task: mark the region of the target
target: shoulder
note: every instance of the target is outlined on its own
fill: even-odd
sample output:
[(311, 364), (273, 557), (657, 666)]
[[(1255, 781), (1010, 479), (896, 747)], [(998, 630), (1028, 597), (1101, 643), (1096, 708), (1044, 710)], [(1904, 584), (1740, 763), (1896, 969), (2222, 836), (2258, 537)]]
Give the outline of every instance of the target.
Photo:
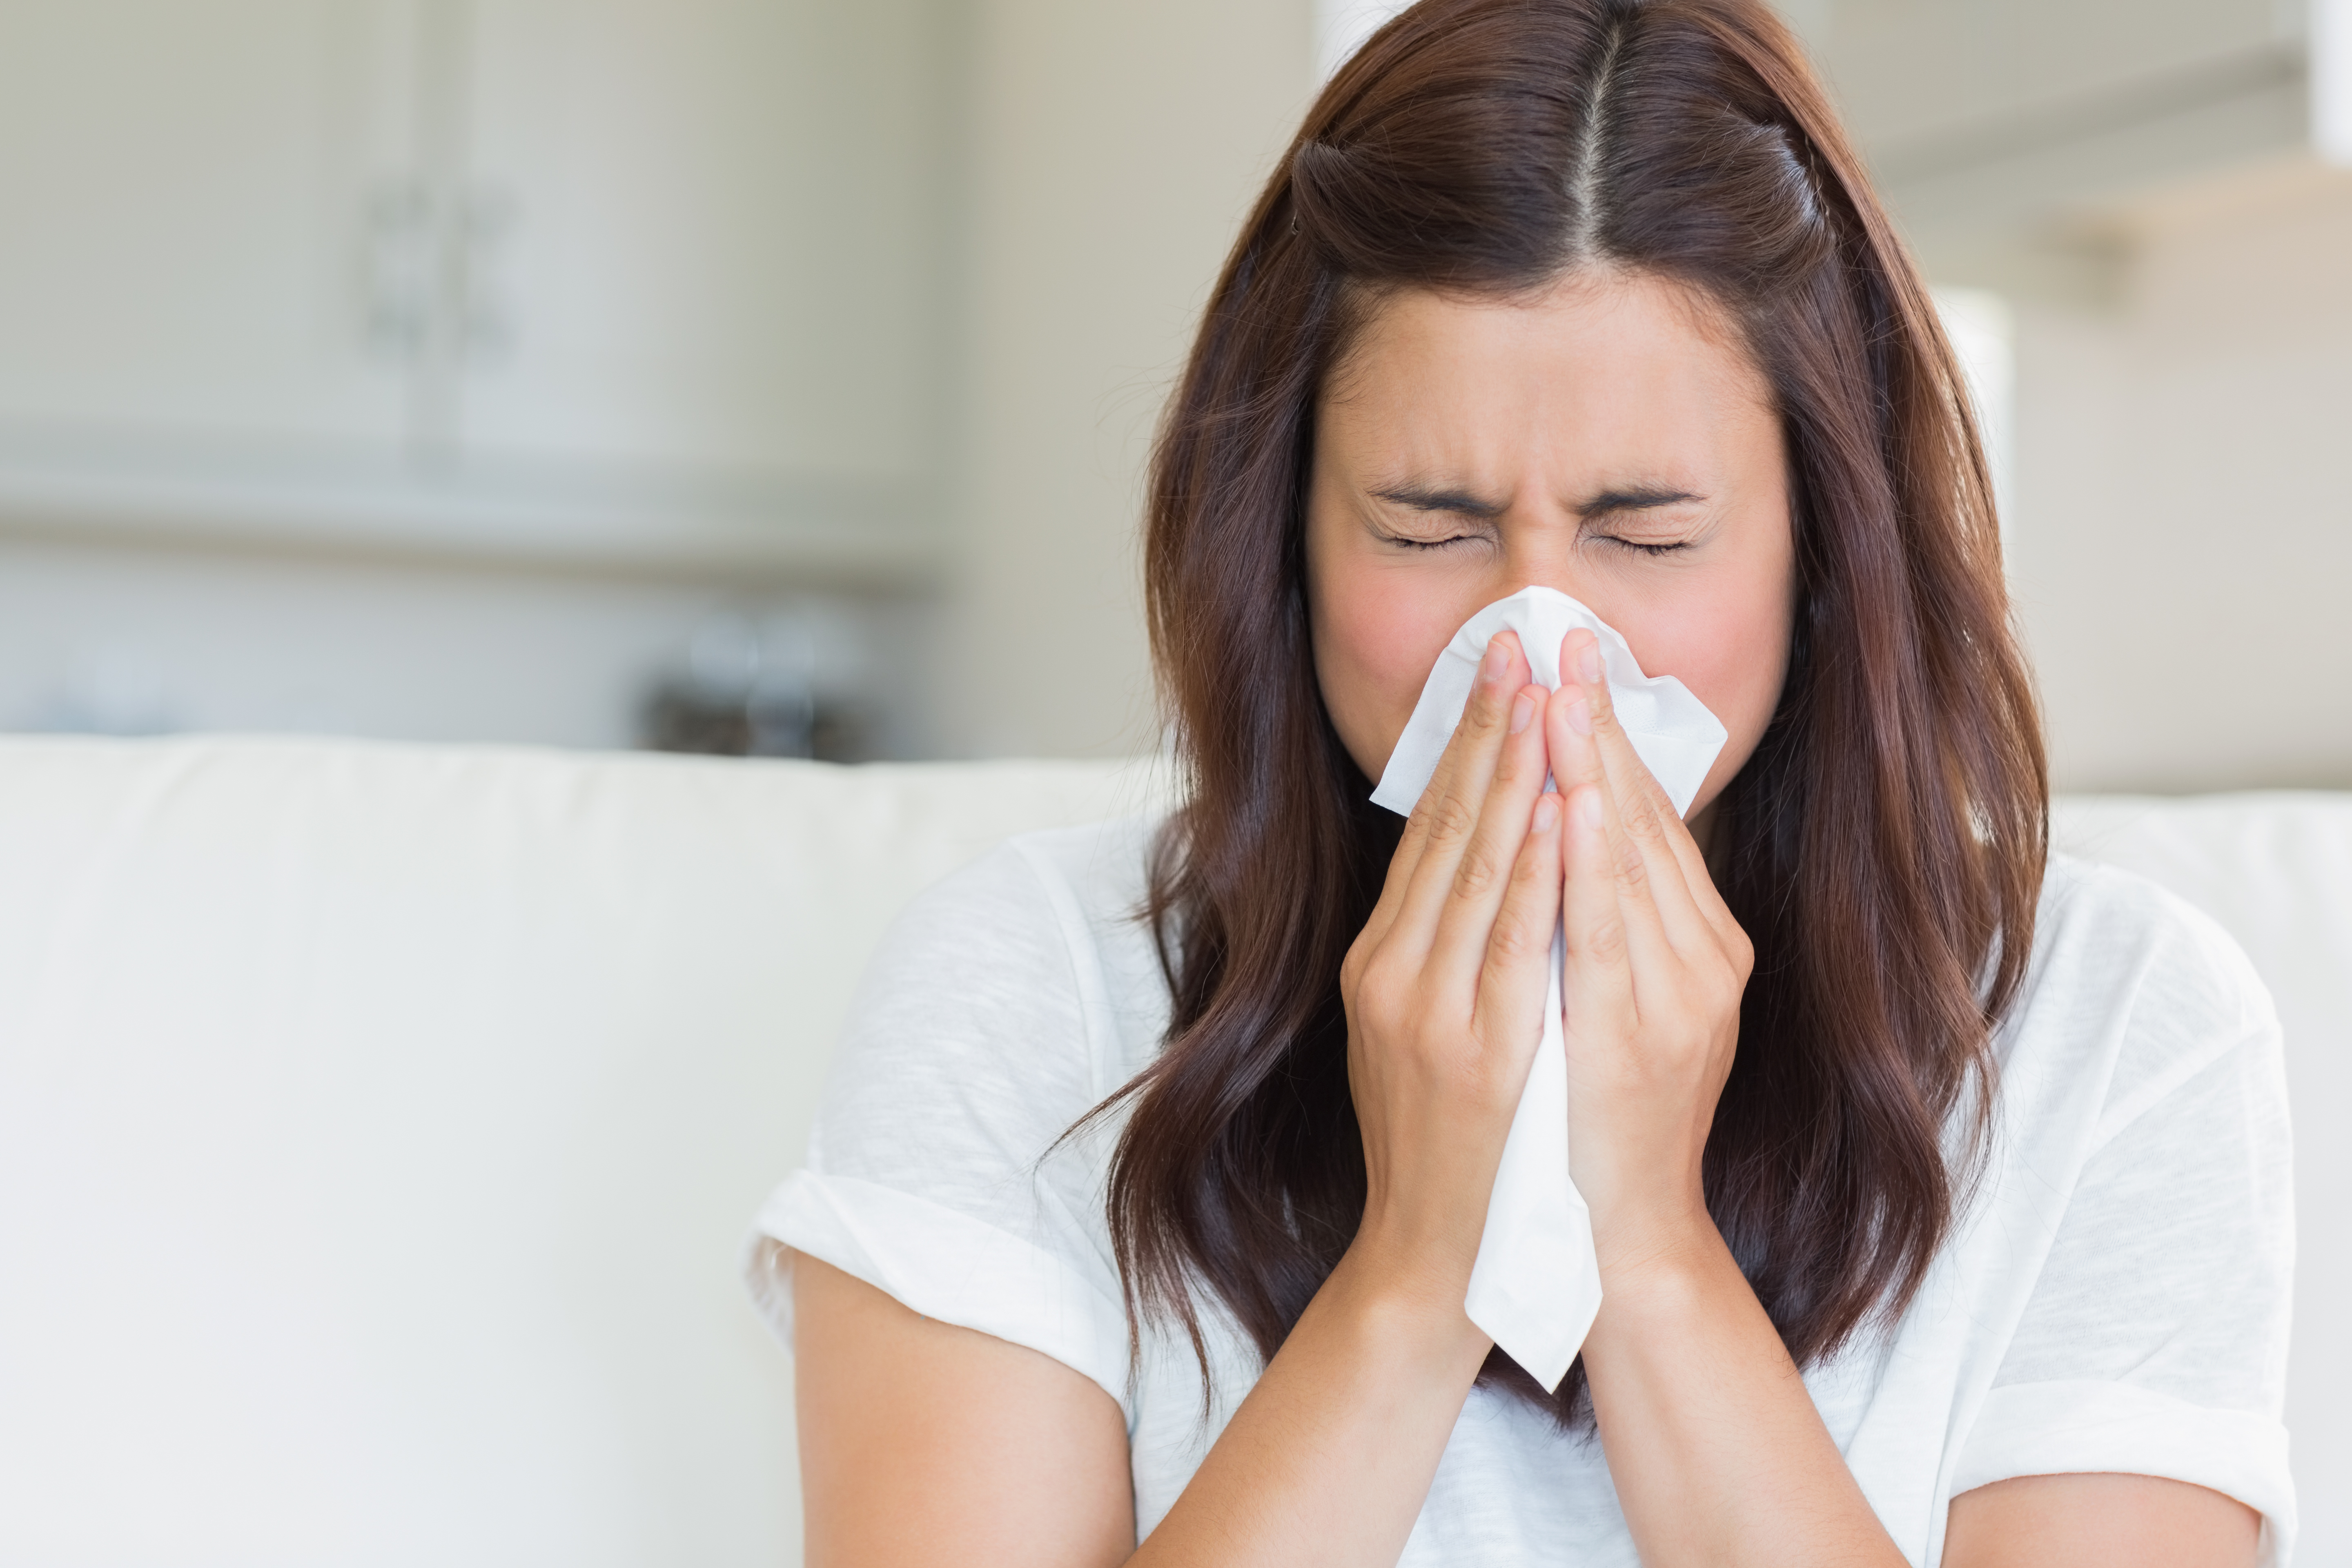
[(1966, 1232), (1969, 1289), (1948, 1345), (2006, 1334), (1952, 1467), (1951, 1492), (2022, 1475), (2098, 1471), (2153, 1476), (2219, 1489), (2280, 1521), (2293, 1514), (2280, 1424), (2294, 1252), (2291, 1147), (2278, 1026), (2269, 996), (2237, 943), (2210, 919), (2151, 882), (2122, 871), (2061, 858), (2049, 868), (2025, 993), (2003, 1026), (1996, 1171)]
[(1134, 817), (1015, 836), (917, 896), (894, 924), (881, 949), (885, 954), (933, 943), (1006, 956), (1022, 950), (1085, 948), (1102, 931), (1127, 920), (1141, 909), (1148, 889), (1149, 855), (1160, 818)]
[(2268, 997), (2240, 946), (2217, 922), (2178, 896), (2136, 873), (2062, 854), (2053, 854), (2045, 875), (2037, 922), (2036, 964), (2057, 966), (2076, 982), (2099, 976), (2147, 978), (2154, 972), (2176, 974), (2218, 1005), (2267, 1009)]
[[(915, 898), (883, 939), (851, 1005), (811, 1133), (805, 1163), (761, 1208), (760, 1233), (862, 1279), (923, 1315), (1044, 1352), (1091, 1377), (1117, 1400), (1126, 1386), (1126, 1319), (1099, 1188), (1110, 1155), (1109, 1125), (1088, 1118), (1129, 1075), (1127, 1060), (1150, 995), (1125, 975), (1150, 936), (1139, 918), (1154, 824), (1137, 819), (1012, 838)], [(772, 1286), (761, 1286), (773, 1313), (782, 1310)]]
[(1165, 994), (1142, 910), (1156, 818), (1133, 818), (1015, 837), (918, 895), (884, 936), (852, 1005), (835, 1065), (832, 1100), (880, 1095), (902, 1105), (916, 1084), (949, 1086), (961, 1101), (991, 1090), (1030, 1100), (1051, 1115), (1075, 1116), (1108, 1096), (1140, 1065), (1136, 1057), (1157, 1044), (1151, 1019), (1165, 1016)]
[(2279, 1028), (2271, 996), (2237, 942), (2211, 919), (2157, 884), (2129, 872), (2063, 856), (2053, 856), (2040, 901), (2032, 961), (2022, 990), (1999, 1033), (2005, 1089), (2030, 1095), (2035, 1084), (2076, 1101), (2091, 1091), (2092, 1142), (2099, 1142), (2233, 1051), (2276, 1058)]

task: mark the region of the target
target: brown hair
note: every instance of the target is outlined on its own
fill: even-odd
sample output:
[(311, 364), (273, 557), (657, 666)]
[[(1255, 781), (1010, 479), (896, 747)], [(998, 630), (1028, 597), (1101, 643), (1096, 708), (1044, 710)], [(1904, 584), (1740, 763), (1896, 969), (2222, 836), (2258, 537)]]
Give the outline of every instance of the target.
[[(1709, 1210), (1794, 1358), (1805, 1364), (1908, 1303), (1949, 1226), (1990, 1114), (1989, 1033), (2021, 984), (2046, 848), (2046, 776), (2030, 681), (2010, 629), (1987, 472), (1955, 363), (1923, 289), (1793, 39), (1759, 0), (1423, 0), (1381, 30), (1324, 89), (1224, 267), (1159, 441), (1150, 484), (1147, 580), (1153, 646), (1191, 793), (1155, 851), (1150, 907), (1174, 1000), (1161, 1056), (1112, 1103), (1129, 1109), (1108, 1186), (1109, 1220), (1133, 1322), (1176, 1321), (1202, 1347), (1194, 1289), (1204, 1286), (1269, 1359), (1350, 1242), (1366, 1198), (1337, 975), (1375, 897), (1401, 824), (1377, 807), (1324, 713), (1309, 654), (1302, 526), (1317, 397), (1369, 300), (1400, 287), (1520, 295), (1583, 266), (1638, 270), (1700, 289), (1735, 321), (1775, 395), (1790, 460), (1800, 600), (1785, 689), (1764, 740), (1717, 802), (1714, 859), (1722, 893), (1757, 948), (1735, 1062), (1717, 1107), (1703, 1167)], [(1498, 1352), (1481, 1374), (1572, 1422), (1582, 1409), (1580, 1364), (1551, 1397)], [(1940, 1140), (1948, 1122), (1966, 1136), (1952, 1165)]]

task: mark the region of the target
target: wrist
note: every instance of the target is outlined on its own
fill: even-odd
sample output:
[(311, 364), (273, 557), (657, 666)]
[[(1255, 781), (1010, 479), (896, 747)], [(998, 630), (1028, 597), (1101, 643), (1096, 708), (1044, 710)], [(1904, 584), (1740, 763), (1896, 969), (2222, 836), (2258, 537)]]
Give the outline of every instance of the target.
[(1322, 1294), (1362, 1325), (1366, 1332), (1388, 1343), (1449, 1359), (1466, 1358), (1474, 1367), (1482, 1363), (1492, 1342), (1466, 1316), (1467, 1268), (1454, 1269), (1429, 1250), (1360, 1232), (1327, 1282)]
[(1727, 1268), (1737, 1273), (1737, 1265), (1711, 1216), (1702, 1205), (1670, 1213), (1639, 1217), (1595, 1229), (1596, 1252), (1605, 1292), (1612, 1295), (1673, 1294)]

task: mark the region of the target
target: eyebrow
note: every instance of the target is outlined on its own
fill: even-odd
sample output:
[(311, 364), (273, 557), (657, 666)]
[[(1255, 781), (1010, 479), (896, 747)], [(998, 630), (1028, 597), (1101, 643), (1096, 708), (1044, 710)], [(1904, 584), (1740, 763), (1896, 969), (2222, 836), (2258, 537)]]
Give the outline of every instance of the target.
[(1433, 488), (1409, 485), (1370, 491), (1375, 499), (1390, 501), (1416, 510), (1456, 514), (1489, 520), (1501, 516), (1506, 508), (1498, 504), (1483, 500), (1465, 490)]
[[(1447, 513), (1489, 520), (1501, 516), (1507, 508), (1462, 489), (1408, 485), (1372, 490), (1372, 497), (1421, 511)], [(1705, 500), (1696, 492), (1655, 487), (1632, 487), (1604, 490), (1571, 508), (1583, 520), (1668, 507)]]
[(1698, 493), (1655, 487), (1634, 487), (1603, 491), (1572, 508), (1585, 521), (1628, 512), (1655, 510), (1705, 500)]

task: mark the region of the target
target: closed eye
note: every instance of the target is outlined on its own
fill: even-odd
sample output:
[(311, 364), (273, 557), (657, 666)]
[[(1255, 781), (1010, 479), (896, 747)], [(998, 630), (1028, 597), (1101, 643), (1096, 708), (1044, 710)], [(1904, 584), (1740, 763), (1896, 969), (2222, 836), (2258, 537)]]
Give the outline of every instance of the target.
[(1388, 542), (1412, 550), (1438, 550), (1463, 543), (1479, 541), (1483, 536), (1470, 534), (1457, 535), (1436, 539), (1418, 539), (1398, 534), (1381, 535)]
[(1588, 531), (1585, 537), (1604, 541), (1625, 550), (1659, 559), (1689, 549), (1696, 541), (1689, 533), (1680, 539), (1641, 539), (1601, 531), (1612, 522), (1631, 522), (1645, 527), (1654, 536), (1674, 529), (1675, 521), (1663, 514), (1670, 509), (1688, 509), (1703, 518), (1707, 498), (1696, 492), (1664, 485), (1633, 485), (1607, 490), (1584, 500), (1574, 507)]

